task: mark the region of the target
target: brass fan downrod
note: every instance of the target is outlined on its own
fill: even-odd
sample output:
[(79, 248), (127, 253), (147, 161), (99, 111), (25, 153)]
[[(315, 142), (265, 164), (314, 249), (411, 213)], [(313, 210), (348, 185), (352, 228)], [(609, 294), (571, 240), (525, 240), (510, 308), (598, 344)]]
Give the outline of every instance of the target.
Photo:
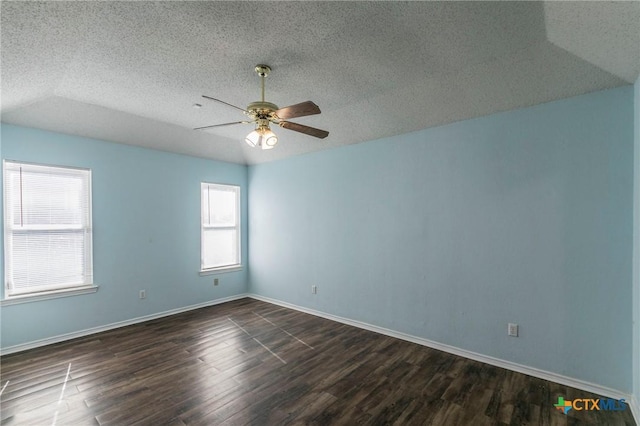
[(255, 68), (256, 73), (261, 77), (261, 101), (264, 102), (265, 100), (265, 79), (268, 75), (270, 73), (271, 69), (268, 65), (262, 64), (258, 64)]
[(278, 110), (278, 106), (272, 103), (265, 101), (265, 79), (270, 73), (271, 69), (268, 65), (262, 64), (257, 64), (254, 69), (261, 79), (261, 99), (262, 100), (250, 103), (247, 107), (247, 115), (255, 120), (260, 119), (269, 119), (274, 111)]

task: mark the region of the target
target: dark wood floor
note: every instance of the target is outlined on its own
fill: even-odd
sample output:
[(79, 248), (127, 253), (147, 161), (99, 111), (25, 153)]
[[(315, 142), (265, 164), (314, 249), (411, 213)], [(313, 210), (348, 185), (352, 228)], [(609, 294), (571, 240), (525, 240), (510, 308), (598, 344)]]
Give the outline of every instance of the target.
[(79, 425), (90, 424), (137, 425), (272, 425), (295, 424), (333, 425), (380, 424), (480, 425), (515, 424), (565, 425), (581, 424), (635, 425), (629, 408), (621, 412), (570, 411), (567, 416), (553, 408), (560, 395), (566, 399), (598, 397), (589, 393), (280, 307), (251, 299), (244, 299), (2, 357), (1, 362), (1, 417), (3, 425)]

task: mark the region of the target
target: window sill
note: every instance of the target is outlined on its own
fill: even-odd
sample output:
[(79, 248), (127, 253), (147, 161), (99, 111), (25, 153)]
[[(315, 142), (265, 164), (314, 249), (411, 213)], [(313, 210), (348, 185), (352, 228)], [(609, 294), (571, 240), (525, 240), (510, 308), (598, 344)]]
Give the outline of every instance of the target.
[(216, 268), (201, 270), (199, 273), (200, 276), (203, 276), (224, 273), (241, 271), (243, 269), (242, 265), (231, 265), (233, 266), (228, 266)]
[(0, 306), (4, 306), (52, 299), (79, 295), (93, 293), (98, 291), (99, 286), (95, 285), (86, 285), (88, 286), (77, 287), (66, 289), (55, 290), (46, 292), (42, 292), (35, 294), (23, 295), (8, 297), (0, 301)]

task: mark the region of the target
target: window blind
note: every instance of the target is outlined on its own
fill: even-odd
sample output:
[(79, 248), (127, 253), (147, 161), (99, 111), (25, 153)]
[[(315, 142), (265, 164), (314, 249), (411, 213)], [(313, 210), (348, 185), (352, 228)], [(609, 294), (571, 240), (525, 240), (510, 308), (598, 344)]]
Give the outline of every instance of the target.
[(91, 170), (59, 167), (4, 161), (5, 229), (5, 281), (7, 296), (27, 294), (93, 284), (92, 261), (91, 190)]
[(240, 188), (236, 186), (205, 183), (201, 183), (201, 270), (240, 265)]

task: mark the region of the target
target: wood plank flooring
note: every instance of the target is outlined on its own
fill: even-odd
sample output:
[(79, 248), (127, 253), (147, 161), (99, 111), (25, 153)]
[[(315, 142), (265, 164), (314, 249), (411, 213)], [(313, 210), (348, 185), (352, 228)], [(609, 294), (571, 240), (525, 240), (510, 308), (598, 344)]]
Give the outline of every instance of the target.
[(567, 399), (599, 397), (589, 393), (374, 333), (251, 299), (243, 299), (2, 357), (0, 379), (1, 425), (8, 425), (395, 425), (574, 425), (578, 424), (635, 425), (629, 409), (622, 411), (571, 411), (566, 415), (553, 408), (560, 395)]

